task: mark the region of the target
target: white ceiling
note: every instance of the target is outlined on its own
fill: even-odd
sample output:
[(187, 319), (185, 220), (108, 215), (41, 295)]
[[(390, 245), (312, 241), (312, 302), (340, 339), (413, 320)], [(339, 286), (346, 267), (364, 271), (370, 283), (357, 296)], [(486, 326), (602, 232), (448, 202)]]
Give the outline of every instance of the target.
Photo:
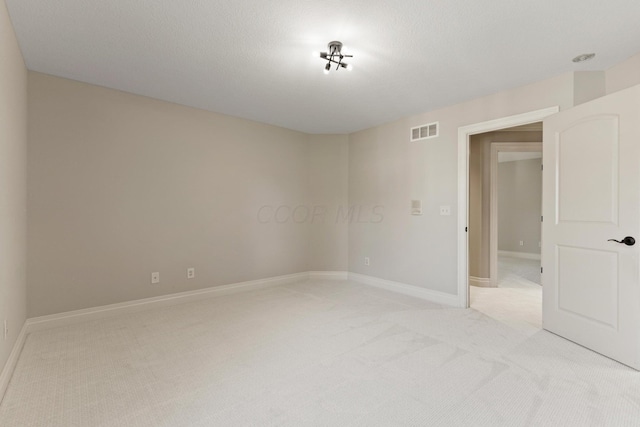
[[(29, 69), (311, 133), (347, 133), (574, 70), (602, 70), (640, 51), (640, 0), (473, 0), (424, 1), (342, 0), (311, 1), (307, 0), (188, 0), (6, 0)], [(328, 41), (336, 39), (345, 43), (345, 53), (353, 54), (353, 71), (340, 70), (324, 76), (322, 61), (310, 52), (324, 50)], [(581, 64), (571, 63), (571, 57), (588, 52), (598, 53), (594, 60)]]

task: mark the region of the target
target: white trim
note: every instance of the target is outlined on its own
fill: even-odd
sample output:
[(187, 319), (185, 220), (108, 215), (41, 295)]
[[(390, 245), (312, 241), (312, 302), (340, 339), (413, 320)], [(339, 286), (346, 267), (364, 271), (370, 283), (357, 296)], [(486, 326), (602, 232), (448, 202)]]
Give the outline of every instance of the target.
[(469, 276), (469, 285), (479, 287), (497, 287), (497, 285), (494, 285), (494, 281), (490, 278), (481, 278), (473, 276)]
[(309, 278), (312, 279), (337, 280), (348, 280), (348, 271), (309, 271)]
[[(498, 160), (499, 152), (538, 152), (542, 153), (542, 142), (505, 142), (497, 143), (493, 142), (490, 148), (490, 190), (489, 199), (490, 207), (489, 211), (490, 223), (489, 229), (490, 265), (489, 271), (491, 280), (497, 283), (498, 271), (498, 207), (499, 203), (498, 199)], [(542, 214), (542, 205), (540, 205), (540, 217)], [(540, 182), (542, 185), (542, 175), (540, 175)]]
[(457, 302), (456, 296), (413, 286), (379, 279), (373, 277), (340, 271), (313, 271), (244, 282), (179, 293), (78, 310), (43, 316), (27, 319), (23, 326), (0, 376), (0, 404), (7, 388), (28, 334), (32, 332), (41, 331), (74, 324), (138, 312), (150, 309), (171, 306), (200, 300), (208, 298), (286, 284), (308, 279), (345, 280), (352, 279), (361, 283), (420, 298), (443, 304), (456, 306)]
[(100, 319), (125, 314), (143, 311), (148, 309), (171, 306), (217, 296), (291, 283), (309, 278), (309, 272), (300, 273), (219, 286), (143, 299), (67, 312), (27, 319), (27, 333)]
[(503, 256), (508, 257), (525, 259), (536, 260), (540, 261), (541, 259), (541, 254), (531, 253), (520, 252), (508, 251), (499, 250), (498, 253), (499, 256)]
[(526, 113), (459, 127), (458, 132), (458, 246), (458, 285), (457, 306), (468, 307), (469, 303), (468, 252), (468, 233), (464, 230), (468, 225), (468, 176), (469, 142), (470, 135), (537, 122), (559, 111), (559, 106), (547, 108)]
[(25, 322), (18, 336), (11, 352), (0, 375), (0, 404), (2, 401), (16, 366), (27, 336), (27, 324)]
[(355, 273), (349, 273), (348, 275), (349, 279), (363, 284), (422, 299), (445, 305), (457, 307), (459, 302), (457, 296), (412, 285), (390, 281), (374, 277)]

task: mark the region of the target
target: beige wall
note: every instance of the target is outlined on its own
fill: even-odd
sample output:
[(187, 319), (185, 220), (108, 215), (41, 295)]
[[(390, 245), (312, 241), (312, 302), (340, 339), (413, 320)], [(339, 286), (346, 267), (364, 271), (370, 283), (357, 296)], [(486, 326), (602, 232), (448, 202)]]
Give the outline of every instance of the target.
[(603, 71), (583, 71), (574, 73), (574, 105), (578, 105), (606, 95), (606, 73)]
[[(537, 83), (403, 119), (349, 135), (313, 136), (30, 72), (29, 224), (29, 314), (33, 316), (234, 282), (308, 270), (340, 270), (345, 269), (449, 293), (456, 293), (457, 259), (457, 130), (461, 126), (556, 105), (563, 110), (600, 94), (603, 73), (569, 73)], [(439, 120), (440, 137), (412, 144), (407, 138), (410, 127)], [(605, 73), (607, 91), (614, 87), (614, 74), (633, 75), (634, 61)], [(423, 200), (423, 216), (409, 216), (409, 204), (411, 199)], [(161, 271), (161, 285), (149, 285), (150, 271)], [(184, 269), (195, 266), (197, 279), (186, 281)], [(451, 216), (439, 216), (439, 206), (451, 206)], [(300, 205), (299, 215), (312, 214), (304, 219), (286, 215)], [(363, 257), (371, 257), (371, 266), (364, 267)], [(284, 207), (279, 218), (273, 210)], [(319, 215), (316, 206), (327, 208)]]
[(348, 205), (347, 183), (348, 175), (348, 135), (309, 135), (309, 159), (307, 164), (309, 172), (309, 194), (311, 198), (309, 205), (310, 216), (309, 261), (308, 266), (310, 271), (348, 271), (348, 222), (343, 220), (340, 214)]
[[(453, 294), (457, 293), (457, 145), (458, 127), (557, 105), (563, 110), (573, 105), (573, 73), (529, 85), (438, 110), (400, 120), (352, 134), (349, 146), (349, 200), (351, 205), (381, 205), (384, 210), (384, 220), (378, 223), (364, 222), (352, 223), (349, 229), (349, 263), (351, 271)], [(411, 144), (409, 140), (409, 128), (434, 121), (440, 121), (440, 137)], [(411, 216), (409, 208), (411, 199), (422, 199), (424, 212), (423, 216)], [(439, 206), (451, 206), (451, 216), (439, 216)], [(371, 257), (371, 266), (365, 266), (362, 259), (366, 256)]]
[(542, 141), (542, 131), (502, 131), (484, 133), (471, 136), (470, 141), (469, 166), (469, 275), (478, 278), (490, 278), (490, 212), (491, 202), (490, 198), (491, 184), (491, 143), (510, 142), (533, 143)]
[[(313, 227), (303, 215), (308, 204), (337, 204), (345, 200), (345, 139), (327, 137), (327, 146), (314, 147), (325, 142), (321, 136), (312, 141), (305, 134), (37, 73), (29, 73), (29, 231), (28, 238), (29, 316), (36, 316), (201, 288), (306, 271), (310, 267), (309, 244), (311, 234), (333, 236), (345, 232), (328, 224), (323, 228)], [(329, 241), (313, 247), (312, 268), (345, 269), (346, 239)], [(150, 285), (150, 275), (154, 270), (161, 273), (161, 284)], [(186, 268), (196, 267), (196, 279), (186, 280)]]
[[(13, 31), (4, 0), (0, 0), (0, 372), (4, 366), (26, 319), (26, 160), (27, 138), (27, 72)], [(2, 326), (6, 318), (9, 330), (7, 340), (3, 339)]]
[(609, 94), (636, 85), (640, 84), (640, 52), (627, 60), (620, 63), (612, 67), (606, 71), (606, 92)]
[[(542, 175), (541, 166), (542, 162), (540, 158), (514, 161), (498, 163), (498, 250), (514, 252), (520, 252), (536, 254), (540, 254), (541, 228), (542, 194)], [(518, 245), (523, 240), (523, 246)]]
[(485, 134), (471, 135), (469, 149), (469, 215), (468, 220), (469, 276), (481, 278), (489, 278), (489, 225), (490, 221), (489, 214), (490, 203), (489, 199), (490, 157), (490, 150), (491, 136)]

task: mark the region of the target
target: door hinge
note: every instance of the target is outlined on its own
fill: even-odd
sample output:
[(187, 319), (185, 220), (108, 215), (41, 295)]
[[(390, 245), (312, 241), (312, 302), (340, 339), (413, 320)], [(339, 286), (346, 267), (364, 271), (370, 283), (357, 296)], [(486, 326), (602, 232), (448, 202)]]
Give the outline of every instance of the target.
[(543, 168), (544, 170), (542, 163), (541, 165), (541, 169), (543, 172)]
[(465, 227), (465, 232), (468, 232), (468, 227)]
[(541, 222), (543, 222), (543, 216), (541, 216)]
[(543, 267), (541, 267), (541, 275), (543, 272)]

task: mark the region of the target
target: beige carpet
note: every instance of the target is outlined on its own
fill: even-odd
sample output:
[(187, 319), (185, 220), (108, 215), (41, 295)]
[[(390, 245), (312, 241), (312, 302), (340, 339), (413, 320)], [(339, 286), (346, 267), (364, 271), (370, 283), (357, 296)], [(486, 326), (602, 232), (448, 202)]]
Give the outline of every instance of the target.
[(5, 398), (0, 407), (0, 425), (5, 426), (417, 426), (638, 426), (640, 418), (640, 375), (630, 369), (544, 331), (529, 335), (474, 310), (448, 309), (430, 303), (349, 282), (311, 281), (234, 295), (30, 334)]
[(517, 329), (524, 334), (530, 335), (538, 332), (542, 327), (542, 290), (540, 272), (540, 261), (500, 256), (498, 260), (498, 288), (488, 288), (470, 287), (470, 304), (472, 308), (481, 312), (490, 317)]

